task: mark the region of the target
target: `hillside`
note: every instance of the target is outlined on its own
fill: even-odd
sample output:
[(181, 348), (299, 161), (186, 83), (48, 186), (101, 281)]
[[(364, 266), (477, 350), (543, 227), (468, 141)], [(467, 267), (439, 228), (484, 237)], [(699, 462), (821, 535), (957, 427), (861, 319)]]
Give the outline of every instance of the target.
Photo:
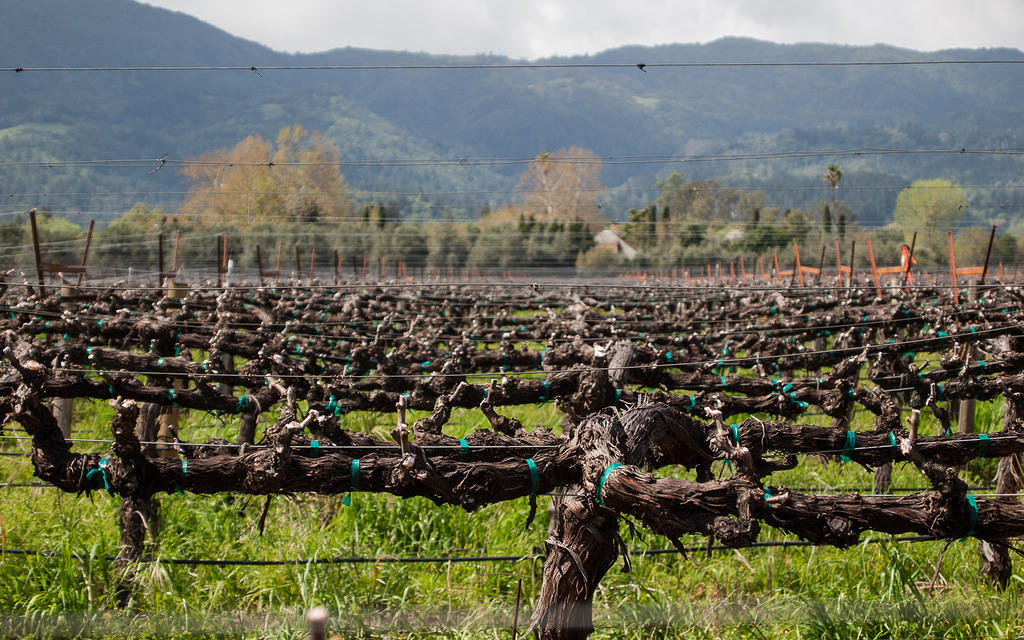
[[(31, 3), (0, 0), (5, 19), (0, 29), (0, 95), (0, 159), (5, 162), (173, 157), (187, 159), (212, 148), (230, 146), (251, 132), (272, 138), (281, 127), (294, 123), (323, 132), (347, 160), (529, 158), (543, 151), (578, 145), (607, 158), (765, 153), (855, 149), (1024, 148), (1024, 85), (1021, 65), (960, 65), (828, 67), (740, 67), (587, 69), (294, 71), (259, 70), (274, 66), (373, 65), (406, 66), (511, 62), (495, 55), (464, 58), (345, 48), (314, 54), (284, 54), (230, 35), (186, 15), (125, 0), (41, 0)], [(833, 160), (845, 171), (842, 196), (866, 223), (886, 220), (899, 187), (919, 178), (943, 177), (971, 187), (971, 210), (977, 218), (1020, 209), (1024, 202), (1010, 184), (1020, 185), (1020, 156), (936, 155), (902, 155), (722, 162), (606, 163), (601, 182), (617, 190), (609, 196), (610, 212), (645, 203), (657, 179), (677, 170), (691, 177), (712, 177), (736, 186), (764, 186), (772, 203), (805, 207), (825, 196), (820, 170)], [(144, 164), (127, 167), (0, 167), (0, 191), (7, 196), (6, 211), (46, 205), (57, 211), (84, 210), (102, 219), (121, 213), (137, 200), (174, 209), (184, 186), (179, 175)], [(546, 63), (772, 62), (926, 60), (1024, 60), (1018, 50), (953, 50), (924, 53), (883, 46), (783, 45), (729, 37), (706, 44), (619, 48), (592, 56), (536, 61)], [(388, 193), (423, 194), (419, 215), (439, 215), (449, 208), (464, 216), (509, 199), (522, 165), (469, 164), (465, 166), (345, 167), (346, 179), (367, 198), (396, 199)], [(254, 66), (259, 71), (168, 71), (12, 72), (15, 67), (184, 66)]]

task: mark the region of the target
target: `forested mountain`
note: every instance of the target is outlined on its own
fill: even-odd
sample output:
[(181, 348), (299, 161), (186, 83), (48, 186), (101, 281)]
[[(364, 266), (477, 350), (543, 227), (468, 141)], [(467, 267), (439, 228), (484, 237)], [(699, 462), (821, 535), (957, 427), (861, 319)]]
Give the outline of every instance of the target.
[[(284, 54), (230, 35), (188, 16), (126, 0), (0, 0), (0, 162), (119, 159), (190, 158), (214, 148), (231, 147), (250, 133), (273, 139), (280, 128), (296, 123), (321, 133), (338, 148), (342, 161), (389, 161), (385, 166), (345, 165), (344, 176), (360, 200), (398, 201), (408, 216), (476, 215), (485, 204), (493, 207), (511, 199), (523, 164), (479, 163), (478, 158), (525, 158), (573, 145), (592, 150), (605, 161), (600, 182), (613, 190), (604, 199), (609, 216), (623, 219), (628, 207), (641, 206), (655, 195), (654, 182), (674, 171), (735, 186), (765, 188), (770, 204), (805, 207), (826, 197), (823, 169), (834, 161), (844, 168), (841, 195), (864, 224), (889, 219), (898, 190), (918, 178), (945, 178), (966, 186), (973, 216), (1004, 220), (1024, 207), (1021, 155), (901, 154), (767, 158), (726, 161), (691, 157), (843, 150), (1024, 149), (1024, 65), (817, 66), (661, 67), (657, 63), (1024, 60), (1019, 50), (951, 50), (924, 53), (885, 46), (783, 45), (732, 37), (705, 44), (624, 47), (595, 55), (536, 61), (534, 68), (488, 69), (273, 70), (267, 67), (306, 65), (411, 66), (515, 62), (498, 56), (457, 57), (344, 48), (313, 54)], [(145, 162), (129, 166), (0, 166), (0, 193), (5, 196), (4, 212), (42, 205), (60, 211), (82, 209), (101, 218), (121, 214), (136, 201), (176, 209), (186, 184), (175, 166)], [(223, 66), (253, 67), (254, 71), (34, 71), (33, 67)], [(646, 68), (545, 68), (552, 63), (643, 63)], [(391, 160), (446, 160), (444, 164), (395, 165)], [(650, 162), (652, 156), (688, 156), (685, 162)]]

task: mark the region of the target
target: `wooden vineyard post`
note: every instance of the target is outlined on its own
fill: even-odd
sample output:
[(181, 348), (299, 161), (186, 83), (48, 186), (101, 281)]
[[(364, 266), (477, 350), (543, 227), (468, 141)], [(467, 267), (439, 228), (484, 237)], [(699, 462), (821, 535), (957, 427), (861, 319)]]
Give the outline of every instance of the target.
[(69, 397), (67, 398), (54, 398), (51, 402), (54, 417), (64, 437), (67, 439), (71, 437), (71, 429), (73, 413), (73, 399)]
[(908, 253), (907, 253), (905, 258), (906, 262), (905, 267), (901, 275), (900, 287), (903, 288), (911, 279), (910, 273), (914, 262), (913, 256), (916, 244), (917, 231), (914, 231)]
[(267, 279), (272, 279), (276, 281), (280, 279), (280, 275), (281, 245), (278, 246), (278, 251), (277, 264), (275, 270), (272, 271), (265, 269), (262, 258), (261, 247), (258, 243), (256, 246), (257, 258), (257, 265), (259, 273), (260, 285), (265, 286)]
[(851, 251), (849, 265), (849, 285), (851, 289), (855, 286), (855, 252), (856, 244), (855, 240), (851, 240)]
[[(83, 270), (79, 272), (76, 284), (76, 286), (81, 286), (85, 273), (85, 269), (93, 235), (95, 220), (90, 220), (89, 228), (88, 229), (85, 247), (80, 265)], [(994, 233), (994, 226), (993, 228), (993, 235)]]
[(773, 278), (778, 278), (780, 270), (779, 267), (778, 256), (777, 251), (773, 251)]
[(316, 253), (315, 246), (311, 246), (311, 255), (309, 271), (309, 276), (308, 278), (311, 283), (314, 279), (315, 271), (315, 267)]
[(41, 251), (36, 218), (36, 209), (32, 208), (29, 212), (30, 216), (30, 222), (33, 239), (34, 252), (38, 282), (39, 294), (41, 298), (45, 297), (45, 284), (42, 264)]
[(307, 614), (307, 622), (309, 626), (310, 634), (310, 640), (324, 640), (326, 637), (326, 625), (328, 617), (328, 610), (324, 607), (318, 606), (310, 609)]
[(989, 261), (991, 256), (991, 251), (996, 231), (997, 225), (993, 224), (986, 252), (986, 254), (979, 285), (984, 286), (988, 270)]
[(222, 288), (225, 286), (224, 279), (226, 268), (226, 248), (227, 244), (226, 235), (222, 233), (217, 235), (216, 239), (217, 243), (217, 252), (216, 263), (218, 283), (218, 287)]
[(86, 272), (86, 264), (91, 243), (95, 221), (91, 220), (87, 235), (83, 257), (80, 264), (73, 265), (69, 264), (43, 262), (36, 218), (36, 208), (29, 210), (37, 277), (39, 282), (39, 295), (41, 299), (46, 296), (45, 281), (45, 273), (66, 274), (76, 273), (78, 277), (76, 286), (80, 286)]
[(174, 249), (172, 257), (171, 273), (172, 271), (171, 279), (175, 278), (180, 267), (179, 262), (179, 253), (181, 241), (181, 229), (177, 230)]
[[(1005, 539), (996, 541), (980, 541), (978, 547), (981, 558), (981, 573), (999, 588), (1006, 589), (1012, 574), (1012, 563)], [(1020, 453), (999, 458), (996, 474), (996, 486), (995, 493), (999, 496), (1007, 496), (998, 499), (1011, 503), (1017, 502), (1017, 498), (1011, 497), (1023, 488), (1020, 472), (1022, 462)], [(1013, 393), (1008, 390), (1004, 394), (1005, 408), (1003, 419), (1004, 430), (1013, 430), (1021, 418), (1021, 403), (1015, 399)], [(1024, 339), (1016, 335), (1010, 338), (1010, 352), (1024, 352)]]
[(164, 236), (161, 231), (158, 235), (158, 260), (157, 258), (158, 266), (158, 287), (163, 287), (163, 275), (165, 271), (164, 240)]
[(805, 286), (804, 278), (800, 259), (798, 246), (795, 240), (793, 241), (794, 251), (794, 272), (793, 281), (796, 282), (798, 276), (799, 278), (799, 283), (801, 287)]
[(334, 262), (334, 284), (337, 285), (340, 283), (341, 276), (342, 262), (342, 258), (341, 254), (335, 250), (333, 264)]
[(876, 288), (876, 293), (877, 297), (881, 298), (882, 294), (880, 285), (880, 281), (870, 236), (867, 236), (867, 246), (872, 273), (872, 277)]
[(954, 304), (959, 304), (959, 295), (958, 291), (956, 267), (953, 237), (953, 231), (948, 231), (948, 241), (950, 260), (950, 277), (953, 296)]
[[(974, 433), (976, 401), (975, 397), (971, 397), (966, 399), (962, 399), (959, 404), (958, 427), (958, 432), (964, 434)], [(974, 302), (977, 298), (979, 286), (977, 282), (973, 282), (969, 285), (968, 292), (968, 298), (969, 302)], [(968, 344), (964, 350), (964, 363), (969, 364), (974, 352), (974, 344)]]
[(820, 256), (817, 276), (816, 279), (816, 286), (820, 286), (821, 284), (822, 275), (824, 264), (825, 253), (826, 249), (826, 245), (823, 243), (821, 247), (821, 251)]
[(835, 250), (838, 288), (843, 288), (843, 274), (842, 269), (840, 247), (839, 242), (837, 239), (835, 242)]

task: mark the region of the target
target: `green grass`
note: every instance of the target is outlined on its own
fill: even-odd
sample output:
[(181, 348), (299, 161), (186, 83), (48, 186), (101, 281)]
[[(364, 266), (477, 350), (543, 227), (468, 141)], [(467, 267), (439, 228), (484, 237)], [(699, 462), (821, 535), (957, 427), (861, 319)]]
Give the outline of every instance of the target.
[[(138, 567), (138, 587), (129, 612), (114, 610), (114, 589), (122, 570), (103, 557), (118, 552), (117, 500), (103, 493), (74, 496), (48, 488), (0, 489), (0, 523), (4, 548), (54, 551), (55, 557), (0, 555), (0, 633), (7, 636), (158, 637), (304, 637), (303, 610), (319, 603), (332, 610), (332, 631), (344, 637), (405, 638), (509, 638), (517, 581), (523, 585), (522, 631), (540, 587), (540, 562), (313, 564), (257, 567), (176, 565), (166, 561), (173, 558), (292, 559), (336, 557), (433, 557), (530, 554), (542, 550), (547, 533), (546, 497), (540, 497), (537, 521), (526, 530), (528, 505), (525, 499), (466, 512), (424, 500), (357, 493), (348, 508), (338, 498), (273, 496), (262, 536), (257, 525), (265, 497), (160, 495), (163, 521), (155, 562)], [(1001, 637), (1024, 634), (1022, 581), (1018, 571), (1006, 592), (998, 592), (980, 577), (976, 541), (945, 543), (894, 543), (879, 534), (865, 534), (855, 548), (776, 548), (681, 555), (633, 556), (630, 574), (617, 563), (602, 582), (595, 599), (596, 638), (928, 638)], [(765, 483), (798, 487), (871, 487), (873, 477), (863, 468), (807, 456), (797, 469), (772, 475)], [(76, 400), (77, 436), (106, 438), (111, 411), (105, 402)], [(238, 418), (215, 419), (197, 412), (182, 414), (197, 425), (181, 429), (186, 438), (233, 437)], [(528, 425), (557, 426), (561, 416), (554, 404), (504, 409)], [(394, 421), (394, 415), (346, 415), (346, 427), (384, 434)], [(460, 437), (487, 423), (478, 411), (456, 410), (445, 432)], [(0, 467), (4, 481), (31, 480), (31, 466), (26, 458), (2, 457)], [(666, 540), (640, 529), (641, 538), (631, 538), (624, 523), (621, 530), (631, 548), (668, 548)], [(928, 485), (911, 465), (896, 465), (893, 485), (924, 487)], [(978, 430), (997, 430), (999, 406), (979, 403)], [(4, 441), (5, 451), (28, 450), (28, 441)], [(970, 483), (985, 481), (986, 469), (968, 469)], [(765, 526), (761, 540), (792, 539)], [(692, 472), (672, 466), (658, 473), (692, 478)], [(857, 428), (866, 428), (871, 416), (861, 410)], [(683, 543), (700, 546), (705, 540), (694, 536)], [(921, 433), (939, 429), (926, 421)], [(78, 446), (83, 450), (100, 450), (98, 444)], [(800, 423), (825, 422), (810, 415)], [(409, 423), (425, 413), (412, 412)]]

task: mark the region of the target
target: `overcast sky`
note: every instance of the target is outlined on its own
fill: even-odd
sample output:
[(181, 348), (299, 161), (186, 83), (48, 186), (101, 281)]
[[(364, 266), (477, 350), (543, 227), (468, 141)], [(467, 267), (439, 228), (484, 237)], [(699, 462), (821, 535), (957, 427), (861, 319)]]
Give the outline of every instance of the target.
[(455, 54), (491, 53), (530, 60), (550, 56), (594, 53), (623, 45), (707, 42), (727, 35), (751, 37), (780, 43), (821, 42), (861, 45), (880, 43), (927, 51), (949, 48), (1013, 47), (1024, 50), (1024, 0), (358, 0), (148, 0), (148, 4), (185, 12), (237, 36), (253, 40), (280, 51), (311, 52), (346, 46)]

